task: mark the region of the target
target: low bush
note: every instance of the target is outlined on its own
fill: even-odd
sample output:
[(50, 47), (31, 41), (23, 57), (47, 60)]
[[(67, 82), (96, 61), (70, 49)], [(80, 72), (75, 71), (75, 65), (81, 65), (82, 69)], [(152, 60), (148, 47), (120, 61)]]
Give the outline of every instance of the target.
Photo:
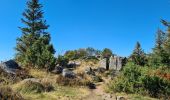
[(42, 79), (41, 82), (42, 86), (43, 85), (46, 92), (49, 92), (54, 90), (54, 87), (52, 83), (47, 79)]
[(22, 83), (21, 84), (17, 89), (19, 91), (23, 93), (40, 93), (45, 91), (45, 89), (43, 85), (39, 82), (31, 81), (25, 81)]
[(0, 87), (0, 100), (24, 100), (20, 94), (16, 92), (15, 92), (9, 87)]
[(135, 93), (144, 95), (148, 95), (152, 97), (161, 98), (168, 98), (169, 95), (170, 97), (170, 81), (165, 78), (159, 76), (159, 74), (155, 73), (158, 71), (154, 71), (148, 67), (144, 67), (136, 65), (132, 63), (128, 63), (124, 68), (120, 75), (114, 79), (111, 83), (108, 84), (107, 89), (110, 91), (118, 92)]
[(164, 79), (160, 77), (153, 75), (155, 76), (151, 76), (147, 75), (148, 76), (145, 76), (144, 80), (143, 78), (144, 87), (148, 92), (149, 95), (153, 97), (160, 98), (164, 97), (162, 98), (168, 98), (169, 95), (170, 97), (170, 81)]
[(60, 85), (67, 86), (86, 86), (91, 82), (89, 81), (84, 79), (76, 78), (68, 78), (64, 77), (61, 75), (59, 75), (56, 80), (56, 83)]

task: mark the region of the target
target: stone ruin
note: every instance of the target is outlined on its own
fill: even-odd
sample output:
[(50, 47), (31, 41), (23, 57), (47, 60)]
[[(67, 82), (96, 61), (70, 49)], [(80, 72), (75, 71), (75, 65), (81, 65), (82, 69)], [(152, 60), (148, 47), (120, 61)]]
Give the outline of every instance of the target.
[(109, 58), (105, 58), (100, 60), (100, 67), (102, 67), (106, 69), (107, 70), (117, 70), (118, 71), (122, 69), (123, 63), (122, 65), (123, 61), (123, 58), (118, 56), (112, 56)]

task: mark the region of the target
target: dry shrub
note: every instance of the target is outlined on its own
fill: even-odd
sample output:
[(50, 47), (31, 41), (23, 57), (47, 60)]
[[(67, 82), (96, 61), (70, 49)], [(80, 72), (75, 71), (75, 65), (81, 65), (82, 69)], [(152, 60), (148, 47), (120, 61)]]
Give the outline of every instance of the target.
[(91, 82), (89, 81), (84, 79), (78, 78), (68, 78), (64, 77), (61, 75), (59, 75), (56, 80), (56, 83), (60, 84), (58, 85), (69, 86), (86, 86)]
[(0, 87), (0, 100), (24, 100), (20, 94), (15, 92), (9, 87)]
[(17, 90), (23, 93), (40, 93), (45, 91), (45, 89), (43, 85), (39, 82), (29, 80), (26, 80), (22, 81), (19, 85), (18, 83)]
[(28, 72), (28, 71), (24, 69), (20, 70), (17, 70), (16, 74), (15, 75), (13, 74), (8, 73), (4, 71), (4, 70), (0, 68), (0, 85), (1, 83), (4, 84), (8, 84), (12, 83), (12, 84), (20, 81), (27, 78), (31, 78), (31, 77)]
[(49, 80), (40, 80), (42, 81), (35, 79), (27, 79), (25, 80), (24, 80), (16, 85), (15, 87), (17, 91), (19, 91), (23, 93), (36, 93), (49, 92), (53, 90), (54, 90), (54, 89), (53, 85), (49, 82), (47, 81)]
[(49, 79), (45, 78), (41, 80), (41, 83), (44, 87), (46, 92), (49, 92), (54, 90), (53, 84), (52, 83)]

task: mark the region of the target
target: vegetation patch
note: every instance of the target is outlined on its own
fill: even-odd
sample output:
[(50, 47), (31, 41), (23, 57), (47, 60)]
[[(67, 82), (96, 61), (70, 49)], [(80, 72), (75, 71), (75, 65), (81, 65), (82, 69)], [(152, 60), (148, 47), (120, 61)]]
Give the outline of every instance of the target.
[(48, 82), (43, 81), (41, 82), (37, 80), (33, 79), (27, 79), (29, 80), (24, 80), (19, 83), (15, 85), (14, 84), (14, 88), (18, 91), (22, 93), (36, 93), (49, 92), (53, 90), (54, 90), (53, 85)]
[(88, 80), (77, 78), (75, 78), (71, 79), (73, 78), (68, 78), (64, 77), (61, 75), (59, 75), (56, 80), (56, 83), (61, 85), (64, 86), (86, 86), (91, 82)]
[(20, 94), (16, 92), (15, 92), (9, 87), (0, 87), (0, 99), (3, 100), (24, 100)]
[(170, 94), (170, 81), (163, 78), (155, 75), (151, 75), (149, 74), (151, 69), (150, 69), (147, 67), (143, 67), (136, 65), (132, 63), (128, 63), (130, 64), (127, 64), (120, 75), (121, 76), (116, 77), (112, 82), (108, 84), (108, 89), (115, 92), (135, 93), (144, 95), (148, 95), (152, 97), (159, 98), (169, 98)]

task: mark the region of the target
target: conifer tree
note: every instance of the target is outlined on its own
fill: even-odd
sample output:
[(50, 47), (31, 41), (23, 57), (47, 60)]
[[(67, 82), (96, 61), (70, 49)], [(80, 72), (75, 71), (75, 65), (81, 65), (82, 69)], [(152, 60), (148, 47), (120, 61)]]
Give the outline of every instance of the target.
[(159, 66), (165, 63), (166, 63), (166, 58), (167, 60), (165, 51), (163, 47), (165, 40), (166, 36), (164, 32), (162, 30), (158, 29), (156, 37), (156, 41), (155, 46), (153, 49), (153, 53), (151, 54), (150, 63), (153, 67), (153, 64), (155, 66)]
[(144, 52), (141, 47), (141, 46), (139, 42), (137, 42), (136, 46), (133, 52), (130, 57), (130, 60), (136, 64), (139, 65), (144, 66), (146, 63), (146, 56)]
[(21, 20), (24, 25), (24, 27), (19, 27), (22, 33), (21, 37), (17, 38), (17, 42), (16, 49), (17, 53), (16, 54), (16, 60), (23, 66), (29, 66), (39, 68), (45, 68), (49, 69), (50, 67), (54, 66), (55, 60), (54, 55), (55, 51), (52, 44), (50, 44), (50, 40), (51, 40), (50, 34), (46, 31), (48, 29), (49, 25), (46, 24), (46, 20), (43, 19), (43, 14), (42, 7), (43, 7), (39, 2), (39, 0), (29, 0), (27, 3), (27, 8), (24, 12), (23, 14), (24, 18), (21, 19)]
[(165, 62), (169, 67), (170, 63), (170, 23), (164, 20), (162, 20), (162, 22), (167, 28), (167, 29), (164, 45), (163, 43), (163, 47), (166, 53), (164, 56), (166, 57), (166, 61)]

